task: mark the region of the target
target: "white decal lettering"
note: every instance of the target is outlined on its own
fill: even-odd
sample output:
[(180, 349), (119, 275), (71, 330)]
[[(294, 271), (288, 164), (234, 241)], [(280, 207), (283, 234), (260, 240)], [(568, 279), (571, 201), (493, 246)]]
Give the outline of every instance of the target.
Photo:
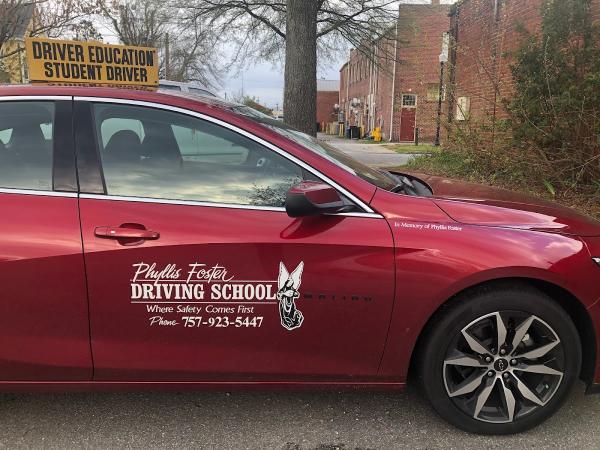
[[(276, 280), (256, 281), (236, 281), (226, 266), (218, 264), (211, 265), (197, 262), (188, 264), (187, 271), (178, 268), (177, 264), (171, 263), (161, 266), (156, 263), (140, 262), (132, 265), (134, 272), (130, 285), (130, 297), (133, 303), (146, 303), (146, 312), (153, 315), (148, 318), (150, 326), (165, 327), (183, 326), (185, 328), (198, 328), (202, 327), (219, 328), (235, 327), (258, 328), (262, 326), (263, 316), (255, 316), (255, 304), (278, 305), (281, 325), (288, 330), (298, 329), (302, 324), (304, 317), (295, 304), (301, 297), (299, 292), (304, 265), (302, 261), (290, 274), (282, 262), (279, 268), (279, 275)], [(170, 314), (186, 314), (183, 316), (167, 316)], [(419, 224), (423, 229), (426, 225)]]

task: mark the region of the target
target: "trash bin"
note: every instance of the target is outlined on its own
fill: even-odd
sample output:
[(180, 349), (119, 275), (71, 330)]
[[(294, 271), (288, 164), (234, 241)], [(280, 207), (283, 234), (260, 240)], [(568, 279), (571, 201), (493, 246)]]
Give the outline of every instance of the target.
[(351, 126), (349, 129), (350, 135), (350, 139), (359, 139), (360, 135), (360, 130), (358, 126)]

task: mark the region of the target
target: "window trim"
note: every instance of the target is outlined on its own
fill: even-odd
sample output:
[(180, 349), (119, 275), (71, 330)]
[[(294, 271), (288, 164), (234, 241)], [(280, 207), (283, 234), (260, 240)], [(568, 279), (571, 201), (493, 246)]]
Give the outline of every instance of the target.
[(78, 193), (79, 189), (79, 185), (77, 174), (74, 132), (73, 109), (73, 101), (70, 99), (63, 101), (54, 101), (55, 109), (54, 125), (53, 148), (53, 179), (52, 181), (53, 191)]
[[(201, 119), (226, 128), (254, 141), (294, 163), (331, 185), (364, 211), (355, 213), (337, 214), (358, 217), (369, 217), (382, 218), (382, 216), (348, 190), (329, 178), (318, 170), (273, 144), (245, 130), (216, 118), (200, 113), (186, 109), (158, 103), (143, 101), (102, 97), (73, 96), (74, 103), (107, 103), (146, 107), (174, 112)], [(117, 196), (109, 195), (105, 189), (105, 194), (80, 194), (80, 198), (99, 199), (108, 199), (120, 201), (132, 201), (149, 203), (175, 204), (227, 208), (285, 212), (285, 208), (275, 207), (266, 207), (238, 204), (227, 204), (197, 201), (158, 199), (150, 197), (141, 197)], [(102, 163), (98, 160), (100, 170)]]
[[(403, 93), (402, 95), (401, 102), (402, 108), (412, 109), (417, 108), (418, 104), (418, 96), (417, 94), (409, 93)], [(404, 98), (409, 96), (412, 97), (414, 97), (415, 101), (414, 105), (405, 105), (404, 102)]]
[(76, 192), (54, 191), (47, 191), (30, 189), (10, 188), (0, 188), (0, 194), (30, 195), (41, 196), (55, 197), (76, 198), (79, 196)]

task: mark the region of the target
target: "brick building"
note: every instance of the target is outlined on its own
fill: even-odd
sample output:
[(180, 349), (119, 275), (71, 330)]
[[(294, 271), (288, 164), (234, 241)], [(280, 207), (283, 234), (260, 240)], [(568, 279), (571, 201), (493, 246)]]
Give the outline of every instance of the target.
[[(448, 97), (449, 120), (459, 122), (466, 120), (476, 121), (491, 127), (492, 132), (496, 131), (498, 121), (508, 118), (505, 103), (510, 101), (514, 91), (514, 86), (510, 67), (514, 60), (514, 54), (525, 39), (523, 31), (534, 34), (541, 30), (541, 10), (544, 0), (462, 0), (452, 7), (451, 16), (451, 34), (453, 43), (450, 61), (450, 81), (454, 94)], [(600, 0), (592, 0), (592, 13), (595, 21), (600, 22)]]
[(338, 122), (338, 115), (335, 106), (339, 104), (340, 84), (339, 80), (331, 80), (317, 79), (317, 122), (319, 125), (319, 131), (323, 131), (321, 129), (323, 123)]
[(449, 29), (450, 5), (441, 5), (439, 0), (432, 0), (431, 4), (400, 4), (399, 9), (399, 18), (396, 26), (389, 30), (388, 36), (374, 43), (371, 48), (351, 51), (349, 61), (340, 69), (340, 104), (345, 124), (360, 126), (367, 133), (379, 126), (382, 130), (384, 139), (394, 141), (414, 141), (415, 128), (419, 128), (421, 140), (433, 142), (436, 132), (440, 79), (439, 55), (442, 51), (444, 35)]

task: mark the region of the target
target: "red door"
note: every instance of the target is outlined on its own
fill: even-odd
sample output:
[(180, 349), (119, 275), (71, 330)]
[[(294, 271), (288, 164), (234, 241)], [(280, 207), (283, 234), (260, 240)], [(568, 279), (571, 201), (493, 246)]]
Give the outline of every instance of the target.
[(89, 342), (89, 329), (84, 265), (80, 232), (71, 123), (71, 101), (3, 101), (0, 96), (0, 208), (2, 215), (0, 222), (0, 282), (1, 288), (0, 339), (0, 380), (68, 381), (89, 380), (92, 372)]
[(219, 380), (326, 379), (335, 375), (364, 377), (376, 375), (386, 338), (394, 294), (392, 237), (386, 221), (369, 217), (348, 216), (290, 219), (281, 207), (281, 196), (293, 181), (295, 165), (258, 144), (227, 129), (199, 119), (145, 108), (96, 104), (93, 108), (108, 195), (83, 195), (80, 203), (90, 302), (92, 345), (97, 380)]
[(408, 107), (403, 107), (401, 111), (401, 128), (400, 141), (405, 142), (411, 142), (415, 140), (416, 109)]

